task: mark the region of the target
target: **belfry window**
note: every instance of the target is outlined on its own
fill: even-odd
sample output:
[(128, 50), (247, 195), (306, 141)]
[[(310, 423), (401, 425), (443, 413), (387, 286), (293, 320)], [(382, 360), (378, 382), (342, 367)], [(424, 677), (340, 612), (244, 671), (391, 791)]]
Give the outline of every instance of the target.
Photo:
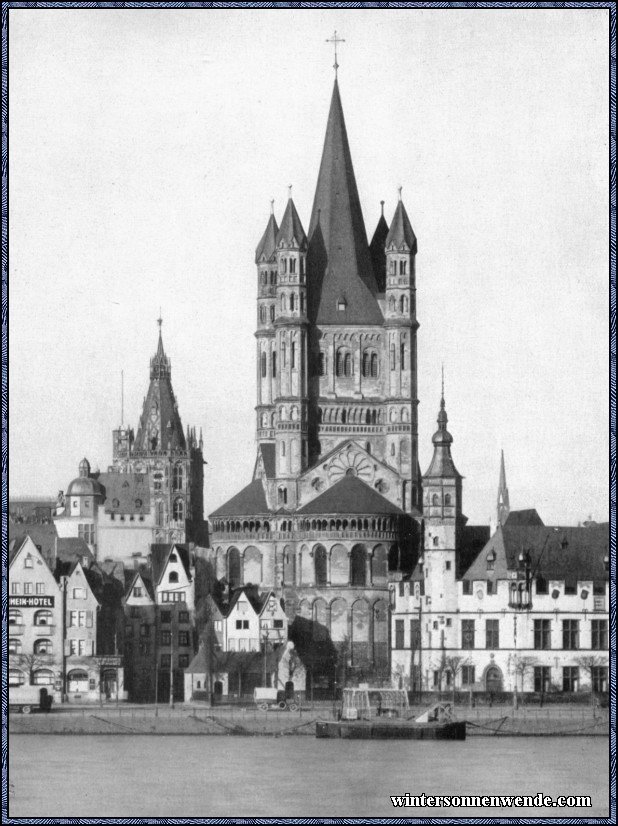
[(273, 351), (272, 354), (272, 378), (275, 378), (277, 374), (277, 355), (275, 351)]
[(296, 272), (296, 259), (292, 258), (290, 260), (290, 268), (289, 270), (291, 274), (295, 274)]
[(294, 311), (295, 309), (295, 296), (293, 292), (290, 296), (289, 305), (290, 311)]
[(273, 322), (275, 318), (275, 307), (276, 306), (272, 305), (270, 307), (270, 321)]
[(296, 360), (296, 344), (297, 343), (293, 342), (291, 343), (290, 354), (291, 368), (295, 370), (296, 364), (295, 365)]
[(173, 507), (173, 517), (175, 521), (182, 521), (185, 517), (185, 513), (184, 500), (178, 497), (174, 502)]
[(399, 265), (399, 274), (402, 275), (406, 275), (407, 273), (407, 262), (404, 260), (400, 260)]
[(403, 342), (400, 347), (400, 351), (401, 369), (402, 371), (406, 369), (406, 354), (405, 345)]
[(183, 489), (184, 477), (184, 470), (182, 465), (175, 465), (173, 469), (172, 480), (172, 487), (174, 491), (178, 491)]

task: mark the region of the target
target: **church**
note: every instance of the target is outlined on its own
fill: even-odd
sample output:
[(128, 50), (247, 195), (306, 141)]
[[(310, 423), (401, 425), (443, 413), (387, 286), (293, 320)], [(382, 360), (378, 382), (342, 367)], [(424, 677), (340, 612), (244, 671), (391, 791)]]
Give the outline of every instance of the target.
[(346, 649), (349, 667), (369, 675), (389, 667), (389, 581), (413, 570), (423, 545), (424, 511), (441, 543), (452, 542), (466, 521), (461, 512), (461, 479), (450, 457), (444, 399), (439, 412), (434, 459), (424, 478), (418, 464), (416, 268), (417, 240), (400, 194), (390, 225), (381, 211), (370, 244), (366, 233), (347, 134), (338, 82), (335, 78), (311, 217), (306, 232), (290, 193), (280, 225), (272, 211), (256, 251), (257, 300), (256, 361), (257, 384), (256, 423), (257, 454), (251, 482), (210, 516), (212, 557), (217, 577), (233, 588), (251, 583), (282, 597), (289, 618), (306, 623), (312, 638), (323, 637), (337, 650)]

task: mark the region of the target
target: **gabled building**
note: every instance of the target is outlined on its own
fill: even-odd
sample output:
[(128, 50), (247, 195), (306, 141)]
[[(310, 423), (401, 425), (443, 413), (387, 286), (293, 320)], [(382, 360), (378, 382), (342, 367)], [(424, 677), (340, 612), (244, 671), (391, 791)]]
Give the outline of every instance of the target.
[(42, 554), (30, 537), (26, 536), (13, 549), (9, 555), (8, 582), (8, 686), (36, 685), (46, 689), (58, 703), (61, 699), (63, 690), (63, 609), (62, 592)]

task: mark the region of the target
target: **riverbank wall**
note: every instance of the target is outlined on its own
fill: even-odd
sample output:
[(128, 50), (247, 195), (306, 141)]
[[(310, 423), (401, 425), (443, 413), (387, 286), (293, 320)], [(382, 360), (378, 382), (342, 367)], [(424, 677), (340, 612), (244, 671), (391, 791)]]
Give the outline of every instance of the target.
[[(90, 707), (26, 715), (9, 714), (9, 734), (49, 734), (84, 735), (88, 734), (139, 735), (292, 736), (315, 736), (315, 722), (319, 719), (335, 719), (332, 707), (305, 709), (293, 712), (260, 711), (256, 709), (233, 709), (185, 706), (174, 709), (145, 707), (122, 708)], [(456, 718), (467, 721), (467, 736), (491, 736), (609, 736), (609, 721), (607, 711), (589, 708), (554, 708), (548, 709), (519, 710), (475, 709), (459, 709)], [(410, 717), (421, 713), (423, 709), (410, 709)]]

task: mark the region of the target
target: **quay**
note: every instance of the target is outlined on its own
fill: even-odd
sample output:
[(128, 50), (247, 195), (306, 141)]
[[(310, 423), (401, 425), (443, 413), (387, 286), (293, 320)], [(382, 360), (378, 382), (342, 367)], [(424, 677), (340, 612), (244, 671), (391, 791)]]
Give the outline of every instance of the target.
[[(337, 721), (331, 703), (315, 703), (291, 712), (263, 711), (256, 708), (232, 705), (213, 707), (195, 703), (178, 705), (174, 708), (150, 705), (118, 705), (57, 707), (48, 714), (9, 714), (9, 734), (125, 735), (286, 736), (308, 735), (314, 737), (317, 721)], [(550, 707), (513, 709), (507, 706), (478, 708), (456, 707), (456, 720), (467, 721), (467, 736), (505, 737), (564, 736), (609, 736), (609, 710), (585, 706), (554, 705)], [(424, 707), (410, 707), (410, 716), (422, 714)]]

